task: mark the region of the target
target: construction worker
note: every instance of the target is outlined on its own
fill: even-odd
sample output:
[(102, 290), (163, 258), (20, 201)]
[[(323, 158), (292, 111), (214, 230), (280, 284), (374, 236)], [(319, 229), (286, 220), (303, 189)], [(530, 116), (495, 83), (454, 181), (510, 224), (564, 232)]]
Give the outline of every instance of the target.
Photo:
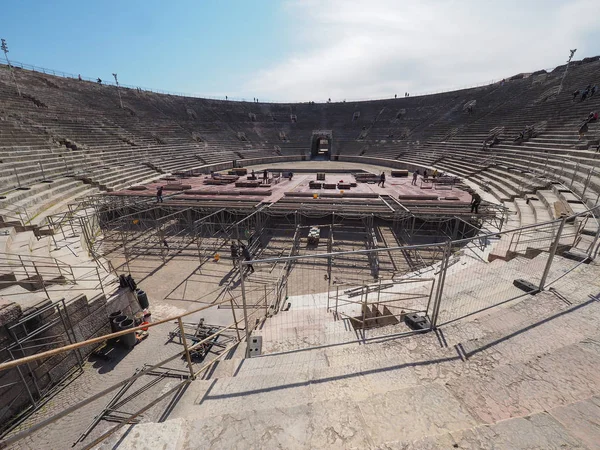
[(239, 250), (235, 242), (232, 242), (230, 248), (231, 255), (232, 261), (233, 266), (235, 267), (239, 254)]
[(470, 212), (473, 213), (478, 214), (478, 208), (482, 200), (480, 196), (477, 192), (473, 191), (471, 193), (472, 199), (471, 204), (471, 208)]
[[(241, 246), (241, 251), (242, 255), (246, 261), (251, 261), (252, 259), (251, 255), (247, 247), (243, 244)], [(247, 264), (248, 268), (250, 272), (254, 274), (255, 270), (252, 264)]]

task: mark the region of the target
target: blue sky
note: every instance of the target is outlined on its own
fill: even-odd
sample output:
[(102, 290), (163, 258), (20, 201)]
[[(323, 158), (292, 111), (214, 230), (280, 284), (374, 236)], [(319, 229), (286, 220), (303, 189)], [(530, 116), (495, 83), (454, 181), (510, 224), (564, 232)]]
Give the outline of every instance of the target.
[(229, 1), (225, 0), (127, 1), (23, 1), (4, 0), (0, 35), (9, 43), (9, 57), (17, 61), (90, 77), (111, 78), (111, 72), (118, 72), (120, 83), (201, 95), (287, 101), (362, 99), (450, 89), (491, 81), (521, 72), (553, 67), (564, 62), (570, 48), (579, 48), (575, 59), (600, 54), (600, 17), (594, 0), (572, 0), (568, 2), (553, 0), (506, 0), (501, 3), (478, 0), (425, 0), (418, 2), (395, 0), (279, 0)]
[(140, 1), (13, 1), (3, 6), (0, 35), (7, 40), (10, 49), (9, 58), (26, 63), (91, 77), (110, 78), (112, 72), (117, 72), (122, 83), (183, 92), (225, 95), (228, 88), (242, 85), (248, 75), (282, 56), (285, 46), (285, 33), (276, 25), (280, 4), (275, 1), (204, 1), (176, 0), (171, 2), (150, 0)]

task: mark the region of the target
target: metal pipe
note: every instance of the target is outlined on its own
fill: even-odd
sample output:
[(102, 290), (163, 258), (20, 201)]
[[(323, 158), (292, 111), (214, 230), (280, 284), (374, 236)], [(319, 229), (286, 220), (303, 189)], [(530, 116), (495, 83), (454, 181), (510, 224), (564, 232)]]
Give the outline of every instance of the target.
[(130, 423), (136, 418), (174, 392), (180, 389), (185, 385), (191, 382), (192, 380), (186, 379), (155, 399), (151, 402), (128, 417), (124, 417), (122, 421), (117, 425), (107, 431), (97, 438), (92, 442), (83, 447), (86, 450), (91, 449), (125, 425)]
[(582, 199), (583, 198), (587, 189), (592, 175), (595, 170), (595, 167), (591, 167), (589, 171), (588, 176), (587, 176), (583, 191), (581, 195)]
[(576, 175), (579, 169), (579, 162), (577, 162), (576, 165), (575, 169), (572, 176), (571, 182), (569, 188), (570, 189), (572, 189)]
[(233, 297), (229, 291), (228, 290), (230, 297), (230, 302), (232, 313), (234, 319), (234, 323), (236, 324), (235, 330), (237, 335), (238, 341), (241, 341), (241, 337), (239, 331), (239, 327), (237, 326), (238, 322), (236, 317), (235, 310), (233, 302)]
[(194, 380), (195, 378), (194, 370), (193, 369), (190, 354), (188, 347), (182, 320), (178, 317), (178, 322), (181, 338), (184, 348), (187, 363), (190, 374), (191, 380)]
[[(226, 300), (209, 304), (182, 314), (165, 319), (153, 322), (146, 325), (142, 325), (129, 329), (97, 337), (59, 348), (50, 350), (5, 363), (0, 364), (0, 372), (26, 363), (45, 358), (86, 346), (102, 342), (108, 339), (116, 338), (126, 334), (141, 330), (146, 327), (149, 328), (165, 323), (173, 322), (173, 321), (210, 308), (225, 303)], [(203, 340), (193, 346), (192, 349), (196, 346), (207, 341)], [(223, 330), (214, 334), (220, 334)]]
[(264, 288), (264, 292), (265, 310), (265, 317), (266, 317), (268, 312), (267, 295), (267, 288), (265, 283)]
[(244, 267), (243, 261), (240, 258), (238, 261), (238, 268), (240, 275), (240, 279), (242, 295), (243, 312), (244, 316), (244, 322), (246, 338), (246, 342), (248, 343), (250, 338), (250, 332), (248, 322), (247, 306), (246, 297), (245, 285), (243, 269)]
[(443, 287), (445, 283), (446, 274), (449, 266), (448, 263), (450, 258), (451, 252), (451, 248), (452, 242), (448, 241), (447, 245), (444, 249), (444, 256), (442, 260), (440, 271), (440, 275), (433, 308), (431, 320), (431, 329), (436, 329), (443, 293)]
[(13, 163), (13, 170), (17, 180), (18, 186), (20, 189), (21, 187), (21, 185), (19, 177), (17, 171), (16, 167)]
[(46, 288), (45, 282), (44, 282), (43, 278), (39, 272), (39, 271), (35, 263), (33, 261), (32, 264), (39, 280), (41, 281), (42, 287), (48, 299), (51, 299)]
[(558, 247), (562, 232), (567, 219), (565, 217), (560, 223), (557, 233), (556, 238), (550, 250), (549, 256), (543, 273), (538, 287), (541, 292), (544, 289), (545, 283), (555, 255)]

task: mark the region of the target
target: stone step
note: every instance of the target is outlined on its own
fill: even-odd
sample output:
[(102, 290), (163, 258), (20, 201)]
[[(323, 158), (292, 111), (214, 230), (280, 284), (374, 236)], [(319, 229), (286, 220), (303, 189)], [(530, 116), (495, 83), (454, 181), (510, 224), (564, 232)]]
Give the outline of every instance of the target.
[(447, 382), (446, 386), (467, 409), (474, 418), (483, 423), (490, 423), (549, 410), (570, 403), (583, 400), (600, 393), (600, 349), (594, 337), (579, 343), (564, 347), (558, 350), (538, 357), (530, 361), (504, 365), (481, 376), (467, 376)]
[[(588, 450), (594, 448), (600, 436), (581, 423), (597, 423), (600, 418), (600, 406), (595, 396), (590, 399), (555, 408), (549, 411), (511, 419), (488, 425), (483, 425), (433, 436), (427, 436), (417, 440), (407, 440), (403, 439), (378, 446), (370, 447), (376, 450), (401, 449), (405, 450), (438, 449), (494, 449), (528, 450), (535, 448), (553, 450), (571, 449), (576, 450)], [(580, 423), (573, 423), (573, 417), (580, 419)]]

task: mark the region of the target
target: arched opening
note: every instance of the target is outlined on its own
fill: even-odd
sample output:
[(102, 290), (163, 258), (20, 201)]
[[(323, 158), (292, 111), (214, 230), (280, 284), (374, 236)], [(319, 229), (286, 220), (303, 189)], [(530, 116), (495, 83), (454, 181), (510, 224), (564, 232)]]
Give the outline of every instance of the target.
[(322, 136), (314, 136), (313, 139), (311, 151), (311, 160), (330, 160), (331, 141), (330, 137)]

